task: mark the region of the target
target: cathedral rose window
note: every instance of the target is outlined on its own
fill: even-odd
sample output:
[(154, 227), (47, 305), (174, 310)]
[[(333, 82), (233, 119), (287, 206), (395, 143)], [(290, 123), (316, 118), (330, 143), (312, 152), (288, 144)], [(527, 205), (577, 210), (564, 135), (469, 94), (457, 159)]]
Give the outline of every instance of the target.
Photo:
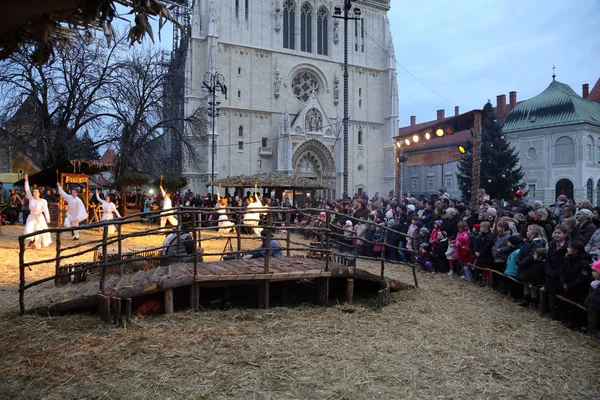
[(317, 94), (319, 90), (319, 82), (315, 75), (310, 72), (306, 71), (302, 71), (293, 78), (292, 85), (292, 90), (295, 96), (300, 100), (306, 102), (310, 96), (313, 89)]

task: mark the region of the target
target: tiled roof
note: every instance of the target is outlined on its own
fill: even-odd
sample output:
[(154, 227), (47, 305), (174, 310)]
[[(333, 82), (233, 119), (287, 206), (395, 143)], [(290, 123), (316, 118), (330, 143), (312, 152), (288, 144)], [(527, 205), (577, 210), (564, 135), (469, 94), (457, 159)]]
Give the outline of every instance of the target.
[(100, 162), (101, 162), (105, 164), (112, 164), (114, 163), (117, 156), (117, 153), (112, 149), (110, 148), (105, 151), (100, 160)]
[(600, 103), (600, 77), (598, 80), (587, 97), (586, 100), (592, 101)]
[(509, 133), (549, 127), (561, 126), (585, 123), (600, 126), (600, 104), (586, 100), (577, 94), (567, 85), (555, 80), (540, 94), (520, 104), (511, 111), (504, 121), (504, 132)]

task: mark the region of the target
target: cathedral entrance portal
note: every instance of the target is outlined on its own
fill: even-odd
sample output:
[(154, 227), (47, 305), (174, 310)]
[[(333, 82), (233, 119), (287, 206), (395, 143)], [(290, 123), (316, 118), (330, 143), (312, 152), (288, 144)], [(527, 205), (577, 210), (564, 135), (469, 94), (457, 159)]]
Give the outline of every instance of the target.
[(305, 142), (298, 146), (295, 150), (292, 158), (293, 174), (295, 176), (311, 179), (326, 185), (328, 189), (318, 191), (317, 196), (324, 198), (330, 198), (334, 195), (333, 191), (335, 187), (335, 163), (334, 156), (323, 143), (317, 140), (312, 139)]

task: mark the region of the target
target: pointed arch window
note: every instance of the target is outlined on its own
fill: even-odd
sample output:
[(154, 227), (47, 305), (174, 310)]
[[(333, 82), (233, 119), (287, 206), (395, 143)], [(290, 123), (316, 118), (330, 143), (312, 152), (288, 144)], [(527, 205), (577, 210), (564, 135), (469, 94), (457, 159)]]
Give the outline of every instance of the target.
[(238, 133), (238, 137), (243, 138), (244, 135), (243, 130), (243, 126), (239, 126)]
[(312, 7), (307, 1), (302, 5), (301, 12), (301, 51), (308, 52), (312, 52)]
[(283, 5), (283, 47), (289, 49), (295, 49), (295, 2), (292, 0), (286, 0)]
[(325, 7), (321, 7), (318, 12), (317, 17), (317, 54), (324, 55), (328, 55), (328, 12)]
[(363, 132), (364, 131), (360, 130), (358, 132), (358, 145), (363, 145)]

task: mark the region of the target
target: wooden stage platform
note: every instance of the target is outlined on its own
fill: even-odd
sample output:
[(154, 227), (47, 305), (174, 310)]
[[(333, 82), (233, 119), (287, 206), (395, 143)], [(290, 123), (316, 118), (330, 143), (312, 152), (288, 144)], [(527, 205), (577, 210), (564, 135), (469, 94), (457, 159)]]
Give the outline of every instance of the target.
[[(44, 315), (57, 315), (86, 310), (99, 304), (99, 297), (111, 299), (130, 299), (165, 291), (165, 312), (172, 311), (172, 304), (169, 305), (169, 295), (172, 303), (172, 293), (175, 288), (188, 287), (197, 291), (202, 287), (214, 287), (238, 285), (244, 283), (266, 284), (268, 290), (268, 282), (295, 281), (304, 279), (329, 278), (333, 275), (340, 278), (353, 276), (354, 269), (330, 262), (329, 271), (325, 271), (325, 260), (296, 257), (280, 258), (271, 258), (268, 273), (264, 273), (264, 259), (236, 260), (198, 263), (197, 275), (194, 275), (194, 263), (178, 263), (167, 266), (161, 266), (126, 274), (106, 276), (104, 295), (100, 292), (100, 280), (44, 288), (44, 295), (36, 298), (34, 306), (29, 308), (26, 312)], [(327, 279), (321, 280), (328, 287)], [(267, 302), (264, 306), (268, 307), (268, 293)], [(320, 298), (324, 295), (319, 293)]]

